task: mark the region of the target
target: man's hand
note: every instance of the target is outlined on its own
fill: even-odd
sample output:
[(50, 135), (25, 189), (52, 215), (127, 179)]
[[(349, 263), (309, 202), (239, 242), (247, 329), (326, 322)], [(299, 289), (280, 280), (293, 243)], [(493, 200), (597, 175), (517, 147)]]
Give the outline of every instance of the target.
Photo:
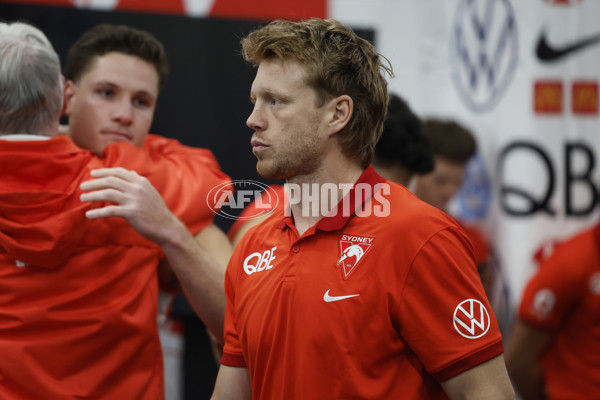
[(180, 228), (181, 223), (170, 211), (160, 195), (148, 180), (135, 172), (121, 168), (106, 168), (94, 170), (90, 173), (95, 179), (81, 183), (81, 189), (88, 192), (81, 195), (81, 200), (85, 202), (99, 201), (113, 203), (97, 209), (88, 210), (85, 215), (91, 219), (114, 217), (124, 218), (138, 233), (149, 240), (161, 245), (169, 239), (170, 232)]
[(229, 243), (223, 233), (219, 231), (221, 237), (213, 234), (219, 229), (211, 225), (199, 233), (211, 249), (220, 249), (217, 260), (195, 240), (186, 227), (175, 215), (171, 213), (160, 195), (147, 179), (134, 172), (119, 168), (110, 168), (91, 171), (95, 179), (81, 183), (81, 189), (88, 192), (81, 195), (81, 200), (88, 202), (97, 201), (113, 203), (86, 212), (86, 216), (91, 219), (114, 217), (124, 218), (139, 234), (161, 246), (165, 255), (182, 286), (185, 295), (197, 314), (207, 327), (218, 343), (223, 343), (223, 324), (226, 299), (223, 287), (225, 271), (225, 262), (220, 259), (228, 259), (231, 252)]

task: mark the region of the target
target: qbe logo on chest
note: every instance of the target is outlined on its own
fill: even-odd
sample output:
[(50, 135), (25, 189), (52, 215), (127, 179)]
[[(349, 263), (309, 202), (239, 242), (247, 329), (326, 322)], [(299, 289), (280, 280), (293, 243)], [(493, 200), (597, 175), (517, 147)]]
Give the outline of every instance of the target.
[(255, 252), (247, 256), (244, 261), (243, 266), (244, 272), (249, 275), (266, 270), (270, 270), (273, 266), (273, 262), (276, 258), (275, 254), (276, 246), (263, 252)]
[(340, 257), (335, 265), (342, 268), (344, 279), (345, 281), (356, 268), (359, 262), (363, 259), (365, 255), (371, 248), (374, 238), (370, 237), (346, 234), (343, 233), (339, 243), (340, 247)]
[(481, 337), (486, 334), (490, 327), (490, 317), (486, 308), (480, 301), (473, 299), (467, 299), (459, 304), (454, 311), (453, 322), (455, 328), (460, 335), (468, 339), (476, 339)]

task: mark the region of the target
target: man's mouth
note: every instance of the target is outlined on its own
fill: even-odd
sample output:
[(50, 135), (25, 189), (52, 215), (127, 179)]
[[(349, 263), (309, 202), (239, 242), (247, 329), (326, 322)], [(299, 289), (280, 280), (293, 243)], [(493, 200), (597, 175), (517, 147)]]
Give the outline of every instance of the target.
[(130, 134), (121, 131), (113, 130), (105, 130), (107, 131), (102, 131), (102, 134), (105, 135), (110, 136), (118, 140), (123, 141), (132, 141), (132, 138)]
[(269, 146), (257, 139), (252, 139), (251, 142), (252, 150), (254, 154), (256, 154), (268, 148)]

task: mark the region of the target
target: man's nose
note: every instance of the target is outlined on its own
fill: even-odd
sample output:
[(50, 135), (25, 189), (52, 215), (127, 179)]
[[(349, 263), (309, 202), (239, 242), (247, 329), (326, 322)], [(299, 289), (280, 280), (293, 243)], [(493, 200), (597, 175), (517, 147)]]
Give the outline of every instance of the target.
[(258, 104), (255, 104), (251, 113), (246, 122), (246, 125), (250, 128), (255, 131), (257, 130), (261, 130), (265, 128), (266, 123), (263, 116), (263, 112), (261, 108)]
[(131, 102), (128, 100), (124, 99), (115, 104), (115, 109), (113, 114), (113, 118), (119, 122), (124, 125), (131, 125), (133, 118), (133, 108)]

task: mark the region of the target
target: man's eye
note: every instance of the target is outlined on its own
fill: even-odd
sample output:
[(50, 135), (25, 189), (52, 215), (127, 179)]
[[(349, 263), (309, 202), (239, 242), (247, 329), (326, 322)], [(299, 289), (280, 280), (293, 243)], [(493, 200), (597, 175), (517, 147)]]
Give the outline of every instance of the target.
[(151, 104), (150, 103), (148, 100), (144, 99), (134, 99), (134, 105), (142, 107), (147, 107)]
[(280, 104), (280, 101), (278, 99), (272, 98), (271, 101), (271, 105), (276, 105)]
[(101, 96), (106, 97), (111, 97), (114, 93), (114, 91), (110, 89), (100, 89), (97, 91)]

